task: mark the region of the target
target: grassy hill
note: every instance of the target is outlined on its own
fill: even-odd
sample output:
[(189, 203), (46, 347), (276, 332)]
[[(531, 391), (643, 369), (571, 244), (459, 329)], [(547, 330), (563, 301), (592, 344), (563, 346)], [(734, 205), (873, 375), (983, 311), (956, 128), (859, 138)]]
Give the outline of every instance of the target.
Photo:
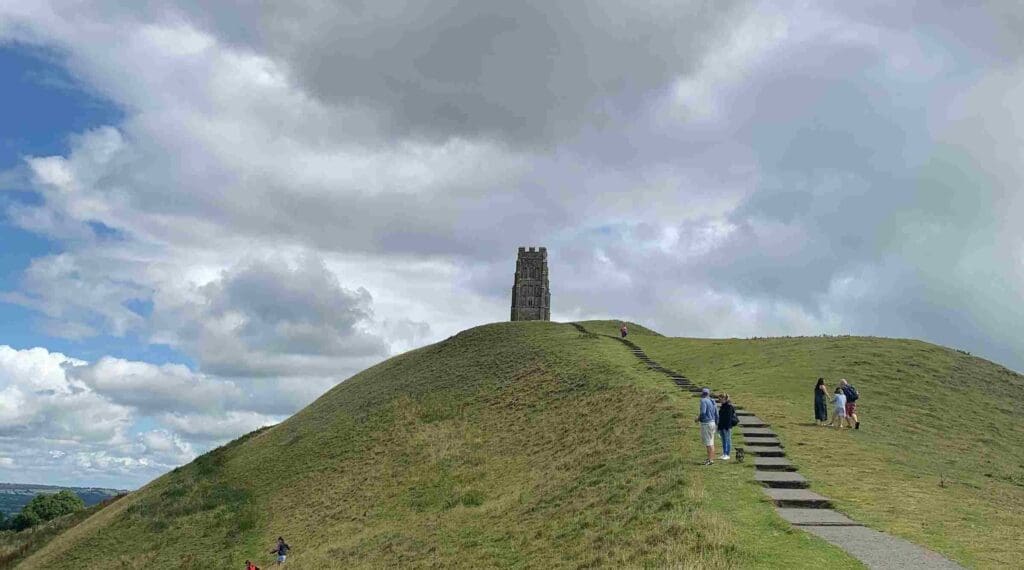
[(81, 511), (59, 517), (37, 526), (17, 532), (12, 530), (0, 531), (0, 569), (12, 568), (20, 561), (32, 553), (38, 550), (66, 530), (75, 526), (121, 498), (125, 495), (114, 495), (92, 505)]
[[(919, 341), (856, 337), (831, 337), (710, 340), (666, 337), (631, 328), (630, 339), (657, 361), (688, 376), (697, 383), (727, 391), (738, 401), (770, 423), (785, 443), (788, 455), (812, 482), (812, 489), (835, 499), (839, 508), (865, 524), (928, 546), (966, 565), (981, 567), (1020, 567), (1024, 546), (1024, 376), (969, 354)], [(857, 409), (863, 425), (859, 431), (837, 431), (813, 426), (813, 386), (820, 375), (833, 389), (841, 377), (850, 380), (862, 395)], [(587, 323), (594, 332), (617, 334), (617, 322)]]
[(646, 371), (622, 345), (610, 339), (578, 333), (572, 326), (538, 322), (496, 324), (471, 329), (440, 343), (395, 357), (346, 381), (282, 424), (250, 434), (158, 479), (60, 535), (23, 563), (22, 568), (231, 568), (252, 557), (266, 567), (273, 539), (283, 534), (293, 547), (289, 568), (405, 567), (410, 566), (520, 567), (670, 566), (687, 568), (780, 567), (861, 567), (844, 553), (781, 522), (753, 482), (750, 463), (699, 467), (703, 452), (693, 419), (696, 402), (658, 375)]

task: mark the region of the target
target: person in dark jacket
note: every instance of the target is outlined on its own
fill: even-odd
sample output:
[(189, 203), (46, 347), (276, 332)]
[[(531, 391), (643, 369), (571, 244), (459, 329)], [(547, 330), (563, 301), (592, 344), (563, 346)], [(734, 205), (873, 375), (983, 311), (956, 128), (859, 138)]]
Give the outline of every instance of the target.
[(859, 430), (860, 423), (856, 412), (859, 393), (853, 385), (849, 384), (845, 378), (840, 381), (842, 391), (846, 397), (846, 402), (845, 409), (847, 422), (849, 426)]
[(278, 537), (277, 544), (271, 551), (271, 553), (277, 553), (277, 564), (280, 565), (286, 563), (287, 555), (291, 548), (282, 537)]
[(828, 397), (827, 389), (823, 378), (818, 378), (817, 383), (814, 389), (814, 410), (816, 422), (819, 426), (824, 426), (828, 420), (828, 413), (827, 409)]
[(724, 393), (720, 397), (721, 406), (718, 412), (719, 416), (718, 430), (723, 452), (720, 460), (730, 460), (730, 456), (732, 451), (731, 438), (731, 429), (739, 423), (738, 416), (728, 394)]

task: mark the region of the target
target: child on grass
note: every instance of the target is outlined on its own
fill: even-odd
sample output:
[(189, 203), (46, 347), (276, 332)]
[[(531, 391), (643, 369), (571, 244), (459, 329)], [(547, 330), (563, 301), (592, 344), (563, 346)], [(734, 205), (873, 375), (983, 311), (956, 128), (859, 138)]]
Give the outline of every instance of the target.
[(842, 428), (846, 415), (846, 396), (843, 392), (842, 389), (837, 387), (835, 391), (833, 400), (834, 408), (832, 420), (829, 422), (828, 426), (833, 426), (834, 424), (836, 428)]

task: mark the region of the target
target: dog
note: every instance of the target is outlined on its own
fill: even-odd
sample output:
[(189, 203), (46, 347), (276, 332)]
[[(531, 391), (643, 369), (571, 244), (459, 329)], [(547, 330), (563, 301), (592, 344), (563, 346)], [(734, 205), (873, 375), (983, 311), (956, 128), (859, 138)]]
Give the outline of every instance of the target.
[(740, 463), (744, 462), (745, 456), (745, 450), (742, 448), (736, 448), (735, 451), (735, 455), (736, 461)]

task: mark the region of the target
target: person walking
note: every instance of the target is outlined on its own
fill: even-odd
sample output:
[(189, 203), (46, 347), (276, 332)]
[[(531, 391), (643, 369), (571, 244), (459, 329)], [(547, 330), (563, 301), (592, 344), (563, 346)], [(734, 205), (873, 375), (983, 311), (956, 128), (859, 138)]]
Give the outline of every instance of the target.
[(817, 383), (814, 389), (814, 412), (817, 425), (822, 426), (828, 421), (827, 402), (828, 398), (827, 391), (823, 378), (818, 378)]
[(709, 388), (703, 388), (700, 402), (699, 413), (695, 421), (699, 422), (701, 435), (702, 440), (707, 452), (707, 458), (702, 465), (709, 466), (714, 464), (714, 439), (716, 428), (718, 421), (718, 411), (714, 402), (711, 398)]
[(836, 387), (833, 399), (833, 417), (828, 426), (830, 427), (834, 425), (838, 429), (843, 427), (843, 422), (846, 417), (846, 397), (841, 388), (842, 387)]
[(277, 545), (270, 551), (277, 554), (277, 564), (280, 565), (284, 564), (286, 561), (287, 555), (291, 548), (284, 540), (283, 537), (279, 537), (277, 541)]
[(627, 337), (628, 333), (627, 325), (623, 322), (620, 328), (620, 332), (621, 338), (625, 339)]
[(853, 385), (849, 384), (846, 379), (840, 379), (840, 386), (846, 398), (845, 411), (846, 419), (848, 424), (855, 429), (859, 429), (859, 420), (856, 411), (857, 405), (856, 403), (859, 399), (859, 393)]
[(732, 449), (731, 436), (731, 429), (736, 426), (739, 422), (738, 416), (729, 396), (726, 392), (720, 396), (721, 405), (718, 411), (718, 423), (717, 428), (722, 447), (722, 455), (720, 459), (726, 461), (730, 459)]

